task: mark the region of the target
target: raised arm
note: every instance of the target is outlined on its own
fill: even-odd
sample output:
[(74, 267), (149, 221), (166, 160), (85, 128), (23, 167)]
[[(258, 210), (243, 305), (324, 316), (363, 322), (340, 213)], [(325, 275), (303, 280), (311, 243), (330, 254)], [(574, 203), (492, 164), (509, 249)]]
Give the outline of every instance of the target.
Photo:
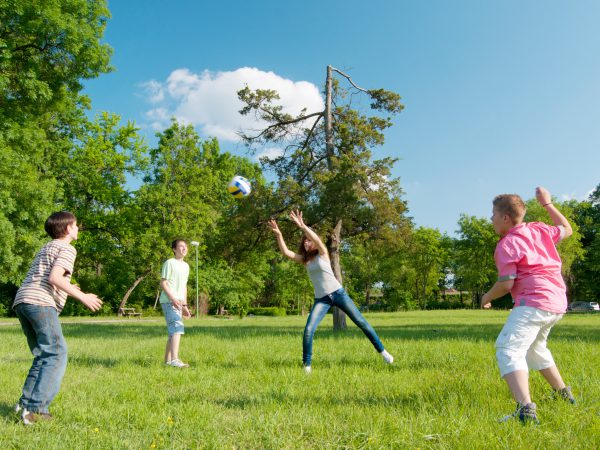
[(325, 245), (317, 234), (309, 227), (304, 223), (303, 219), (302, 212), (298, 210), (290, 212), (290, 216), (291, 220), (295, 223), (316, 246), (320, 256), (324, 256), (328, 258), (328, 251)]
[(560, 225), (564, 227), (565, 231), (564, 239), (571, 236), (573, 232), (570, 224), (563, 214), (553, 205), (552, 201), (551, 196), (548, 190), (541, 186), (536, 188), (536, 197), (538, 201), (546, 210), (550, 216), (551, 219), (556, 226)]
[(302, 263), (302, 256), (288, 249), (281, 232), (275, 220), (272, 219), (267, 222), (267, 226), (271, 229), (276, 236), (277, 242), (281, 253), (288, 258), (297, 262)]

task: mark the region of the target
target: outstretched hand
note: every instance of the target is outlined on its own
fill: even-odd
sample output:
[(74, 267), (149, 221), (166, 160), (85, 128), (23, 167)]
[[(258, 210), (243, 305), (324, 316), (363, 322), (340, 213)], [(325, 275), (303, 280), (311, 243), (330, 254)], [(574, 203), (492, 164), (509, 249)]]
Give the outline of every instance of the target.
[(277, 235), (281, 235), (281, 232), (275, 219), (271, 219), (267, 222), (267, 226)]
[(85, 307), (94, 312), (98, 311), (102, 306), (103, 303), (101, 299), (96, 296), (95, 294), (89, 293), (84, 293), (80, 299), (81, 303), (83, 303)]
[(298, 227), (303, 228), (305, 227), (305, 224), (303, 220), (303, 216), (301, 211), (299, 210), (292, 210), (289, 215), (291, 220), (295, 223)]

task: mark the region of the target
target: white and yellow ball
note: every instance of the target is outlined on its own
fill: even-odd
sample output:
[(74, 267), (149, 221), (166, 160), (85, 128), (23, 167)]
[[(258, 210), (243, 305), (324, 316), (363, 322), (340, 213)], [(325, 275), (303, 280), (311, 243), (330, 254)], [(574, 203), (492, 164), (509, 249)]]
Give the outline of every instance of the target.
[(228, 190), (231, 195), (236, 198), (241, 198), (245, 197), (249, 195), (251, 191), (251, 185), (249, 181), (245, 178), (241, 176), (237, 175), (233, 177), (228, 186)]

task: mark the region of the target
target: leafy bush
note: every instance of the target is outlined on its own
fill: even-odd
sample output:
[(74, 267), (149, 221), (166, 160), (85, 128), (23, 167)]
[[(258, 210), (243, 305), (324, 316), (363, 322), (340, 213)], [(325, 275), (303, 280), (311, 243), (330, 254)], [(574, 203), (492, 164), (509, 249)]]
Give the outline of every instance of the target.
[(285, 308), (281, 307), (257, 307), (248, 309), (248, 314), (258, 315), (262, 316), (266, 316), (281, 317), (286, 316), (286, 312)]

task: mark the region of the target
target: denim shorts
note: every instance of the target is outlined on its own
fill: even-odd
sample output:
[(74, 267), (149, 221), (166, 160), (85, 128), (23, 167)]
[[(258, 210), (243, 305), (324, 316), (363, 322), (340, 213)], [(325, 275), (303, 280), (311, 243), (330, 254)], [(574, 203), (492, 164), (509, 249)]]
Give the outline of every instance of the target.
[(184, 334), (184, 326), (182, 318), (182, 311), (175, 308), (172, 303), (160, 303), (165, 317), (169, 337), (170, 337), (176, 334)]

